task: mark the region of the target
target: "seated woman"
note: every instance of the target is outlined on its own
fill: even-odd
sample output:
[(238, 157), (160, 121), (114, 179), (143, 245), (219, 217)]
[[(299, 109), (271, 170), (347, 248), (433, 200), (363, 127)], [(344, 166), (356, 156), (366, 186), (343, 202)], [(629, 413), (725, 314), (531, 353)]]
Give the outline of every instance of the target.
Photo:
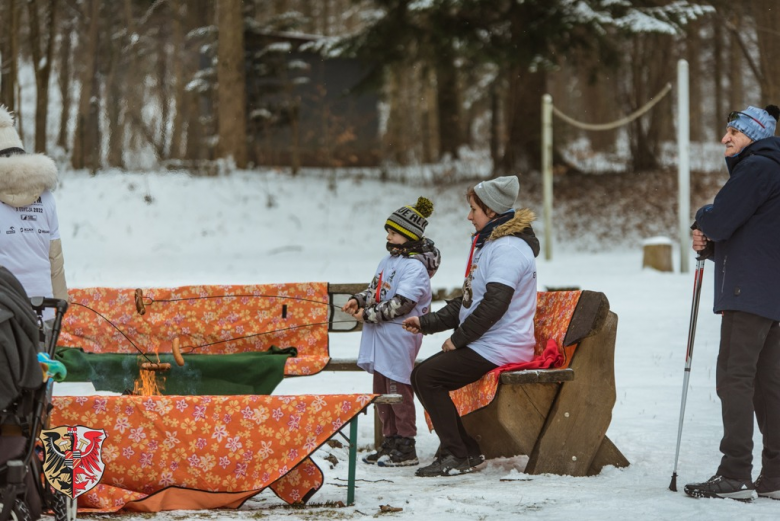
[(506, 364), (530, 361), (534, 356), (534, 319), (537, 296), (535, 257), (539, 254), (539, 243), (531, 227), (534, 215), (529, 209), (513, 210), (519, 190), (517, 176), (506, 176), (483, 182), (468, 190), (467, 199), (470, 206), (469, 218), (476, 230), (468, 260), (462, 297), (449, 301), (445, 307), (434, 313), (406, 319), (403, 324), (406, 330), (416, 333), (429, 334), (451, 329), (456, 331), (442, 344), (442, 351), (426, 360), (414, 369), (411, 376), (413, 389), (427, 412), (441, 442), (433, 463), (416, 471), (416, 476), (445, 476), (472, 472), (484, 459), (478, 444), (466, 431), (449, 393), (479, 379), (491, 370)]

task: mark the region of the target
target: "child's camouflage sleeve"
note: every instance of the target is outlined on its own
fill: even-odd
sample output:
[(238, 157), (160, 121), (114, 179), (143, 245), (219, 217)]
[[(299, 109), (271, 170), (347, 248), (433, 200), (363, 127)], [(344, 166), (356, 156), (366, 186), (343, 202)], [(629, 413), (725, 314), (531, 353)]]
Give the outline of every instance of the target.
[(378, 278), (379, 277), (375, 276), (369, 285), (367, 289), (352, 296), (358, 303), (358, 307), (363, 308), (375, 304), (375, 298), (376, 290), (378, 283)]
[(374, 323), (387, 322), (397, 317), (406, 315), (414, 309), (417, 303), (401, 295), (396, 295), (389, 300), (373, 305), (366, 306), (363, 315), (364, 322)]

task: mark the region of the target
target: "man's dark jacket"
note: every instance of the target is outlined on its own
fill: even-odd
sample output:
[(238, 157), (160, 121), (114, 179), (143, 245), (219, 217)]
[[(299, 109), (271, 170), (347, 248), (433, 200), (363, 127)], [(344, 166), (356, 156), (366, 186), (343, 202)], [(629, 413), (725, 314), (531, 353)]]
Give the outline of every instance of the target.
[(780, 138), (771, 137), (754, 142), (737, 155), (726, 159), (730, 177), (716, 196), (713, 203), (698, 210), (696, 220), (698, 227), (715, 245), (715, 288), (714, 311), (737, 310), (751, 313), (775, 320), (780, 320)]

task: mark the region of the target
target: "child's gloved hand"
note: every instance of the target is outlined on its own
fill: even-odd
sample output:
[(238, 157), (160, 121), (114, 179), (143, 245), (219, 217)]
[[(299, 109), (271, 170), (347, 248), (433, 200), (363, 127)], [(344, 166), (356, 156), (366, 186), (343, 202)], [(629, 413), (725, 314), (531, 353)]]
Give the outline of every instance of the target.
[(357, 312), (359, 308), (357, 300), (352, 298), (340, 309), (344, 312), (353, 315)]
[(44, 374), (44, 382), (50, 378), (57, 382), (61, 382), (64, 381), (67, 375), (67, 370), (64, 364), (57, 360), (53, 360), (45, 353), (38, 353), (37, 357)]

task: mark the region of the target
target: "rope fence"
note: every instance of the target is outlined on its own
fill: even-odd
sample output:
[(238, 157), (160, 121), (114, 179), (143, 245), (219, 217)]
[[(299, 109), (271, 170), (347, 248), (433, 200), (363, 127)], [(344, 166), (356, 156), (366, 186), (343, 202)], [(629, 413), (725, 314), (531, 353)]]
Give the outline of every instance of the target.
[[(569, 116), (553, 105), (552, 96), (548, 94), (542, 95), (542, 185), (545, 259), (549, 261), (552, 257), (552, 244), (553, 168), (553, 115), (576, 128), (588, 131), (607, 131), (629, 124), (648, 112), (672, 91), (672, 83), (667, 83), (660, 91), (641, 107), (632, 113), (613, 122), (594, 124), (579, 121)], [(688, 256), (684, 243), (687, 237), (688, 227), (686, 222), (689, 218), (689, 171), (688, 158), (689, 151), (688, 90), (688, 69), (686, 60), (679, 60), (678, 65), (678, 134), (679, 206), (680, 252), (681, 272), (688, 272)]]
[(665, 87), (660, 92), (641, 108), (629, 115), (613, 122), (601, 124), (591, 124), (578, 121), (565, 114), (553, 105), (552, 108), (554, 114), (571, 125), (584, 130), (599, 131), (611, 130), (627, 124), (644, 115), (666, 96), (672, 89), (671, 83), (667, 83)]

